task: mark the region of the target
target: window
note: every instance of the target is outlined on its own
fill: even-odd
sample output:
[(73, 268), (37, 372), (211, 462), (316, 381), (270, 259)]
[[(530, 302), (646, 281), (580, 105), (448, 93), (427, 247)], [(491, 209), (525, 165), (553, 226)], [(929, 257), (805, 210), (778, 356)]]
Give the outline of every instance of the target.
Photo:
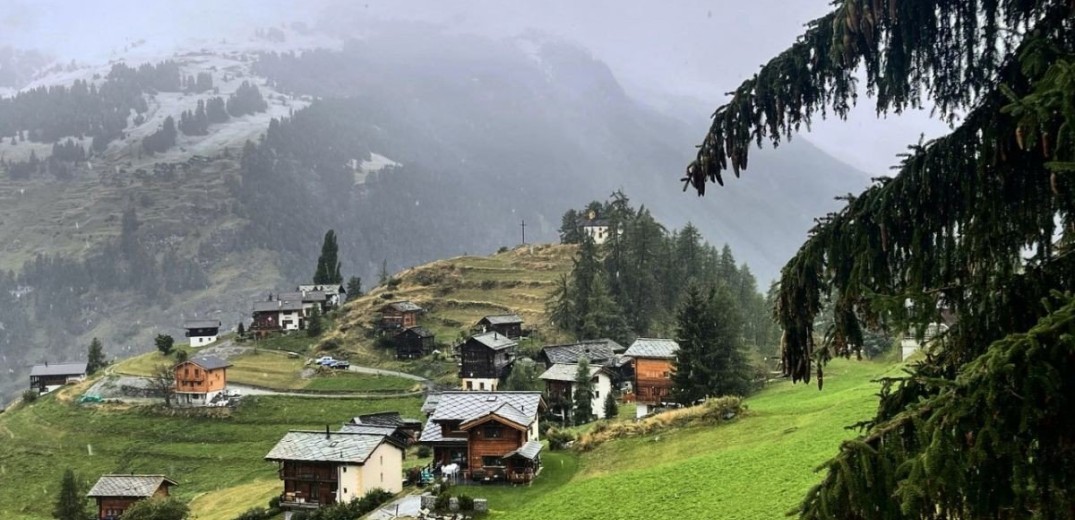
[(473, 390), (473, 382), (468, 380), (466, 383), (466, 389), (469, 390)]
[(480, 390), (485, 390), (485, 384), (484, 382), (480, 382), (479, 385)]
[(486, 426), (484, 429), (484, 438), (502, 438), (502, 428), (497, 426)]
[(384, 472), (380, 473), (380, 480), (383, 484), (384, 481), (384, 478), (383, 473)]
[(482, 465), (485, 467), (502, 467), (503, 464), (499, 456), (482, 456)]

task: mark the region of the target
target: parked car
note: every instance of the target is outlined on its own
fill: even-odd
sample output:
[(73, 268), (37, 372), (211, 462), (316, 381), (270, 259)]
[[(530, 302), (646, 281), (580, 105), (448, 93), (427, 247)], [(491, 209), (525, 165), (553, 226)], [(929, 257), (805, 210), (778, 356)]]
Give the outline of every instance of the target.
[(331, 356), (323, 356), (314, 360), (314, 364), (325, 366), (330, 366), (337, 361)]
[(342, 361), (335, 361), (333, 364), (329, 365), (333, 368), (338, 369), (347, 369), (350, 367), (350, 363), (348, 361), (344, 361), (340, 360)]

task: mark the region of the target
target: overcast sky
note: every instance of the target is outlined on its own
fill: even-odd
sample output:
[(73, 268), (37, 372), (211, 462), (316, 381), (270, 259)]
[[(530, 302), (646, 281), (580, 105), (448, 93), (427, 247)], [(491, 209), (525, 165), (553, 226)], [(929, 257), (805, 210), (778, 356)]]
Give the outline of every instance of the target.
[[(0, 44), (45, 50), (61, 58), (91, 62), (108, 60), (111, 51), (141, 38), (157, 48), (169, 48), (194, 39), (239, 38), (260, 27), (293, 21), (316, 22), (328, 8), (358, 10), (362, 18), (373, 22), (399, 19), (432, 22), (460, 31), (505, 38), (533, 30), (569, 39), (591, 50), (595, 56), (607, 62), (634, 97), (660, 105), (675, 97), (681, 106), (707, 115), (725, 99), (725, 95), (767, 60), (789, 46), (802, 31), (805, 23), (826, 13), (830, 0), (685, 0), (659, 1), (591, 0), (512, 1), (508, 0), (198, 0), (165, 2), (142, 0), (99, 0), (85, 3), (62, 0), (0, 0)], [(946, 127), (920, 113), (877, 120), (870, 100), (864, 101), (847, 122), (829, 121), (817, 124), (806, 138), (838, 157), (872, 175), (885, 173), (898, 154), (923, 133), (928, 137), (944, 133)], [(704, 122), (699, 128), (699, 141), (705, 132)]]

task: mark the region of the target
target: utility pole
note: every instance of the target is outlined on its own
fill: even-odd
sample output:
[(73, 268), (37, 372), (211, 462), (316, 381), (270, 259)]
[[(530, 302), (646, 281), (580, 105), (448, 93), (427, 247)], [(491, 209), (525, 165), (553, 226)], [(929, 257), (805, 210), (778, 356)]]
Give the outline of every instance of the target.
[(522, 244), (524, 245), (526, 244), (525, 233), (525, 226), (526, 228), (525, 220), (522, 220), (521, 224), (522, 232)]

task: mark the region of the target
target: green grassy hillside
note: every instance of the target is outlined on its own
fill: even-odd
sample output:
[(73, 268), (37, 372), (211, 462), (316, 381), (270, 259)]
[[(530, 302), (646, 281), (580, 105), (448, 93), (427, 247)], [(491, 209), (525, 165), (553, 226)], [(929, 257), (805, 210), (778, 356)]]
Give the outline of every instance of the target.
[[(73, 468), (81, 480), (90, 485), (100, 474), (113, 472), (166, 473), (181, 485), (175, 490), (180, 498), (192, 501), (199, 520), (229, 519), (249, 507), (262, 504), (279, 489), (275, 466), (261, 459), (288, 429), (323, 429), (327, 424), (335, 428), (357, 414), (394, 409), (413, 417), (419, 417), (420, 398), (392, 399), (320, 399), (293, 397), (249, 397), (239, 409), (230, 413), (224, 410), (187, 412), (124, 405), (80, 406), (71, 401), (90, 383), (83, 383), (0, 415), (0, 508), (5, 519), (48, 519), (64, 469)], [(227, 509), (216, 508), (226, 503)]]
[(409, 299), (427, 310), (419, 319), (419, 325), (434, 332), (439, 347), (446, 348), (459, 340), (485, 315), (515, 313), (523, 318), (525, 328), (534, 330), (533, 339), (521, 342), (522, 349), (537, 349), (544, 344), (566, 339), (546, 322), (544, 307), (559, 278), (571, 270), (575, 246), (546, 244), (521, 247), (485, 257), (463, 256), (438, 261), (398, 273), (392, 281), (348, 302), (337, 319), (334, 328), (326, 336), (326, 340), (337, 340), (353, 363), (402, 370), (437, 379), (443, 383), (454, 383), (455, 363), (438, 363), (429, 359), (409, 362), (396, 361), (393, 350), (377, 347), (375, 329), (381, 307), (390, 302)]
[(716, 427), (699, 426), (637, 438), (609, 442), (577, 458), (578, 470), (554, 458), (545, 468), (555, 482), (546, 492), (525, 501), (510, 500), (510, 493), (495, 493), (490, 503), (496, 517), (516, 519), (636, 519), (669, 518), (776, 519), (795, 507), (810, 487), (821, 479), (813, 469), (836, 453), (840, 441), (854, 435), (844, 427), (871, 416), (875, 408), (878, 385), (870, 380), (899, 369), (894, 365), (839, 360), (826, 369), (825, 391), (818, 391), (815, 385), (774, 384), (746, 401), (750, 413), (728, 425)]

